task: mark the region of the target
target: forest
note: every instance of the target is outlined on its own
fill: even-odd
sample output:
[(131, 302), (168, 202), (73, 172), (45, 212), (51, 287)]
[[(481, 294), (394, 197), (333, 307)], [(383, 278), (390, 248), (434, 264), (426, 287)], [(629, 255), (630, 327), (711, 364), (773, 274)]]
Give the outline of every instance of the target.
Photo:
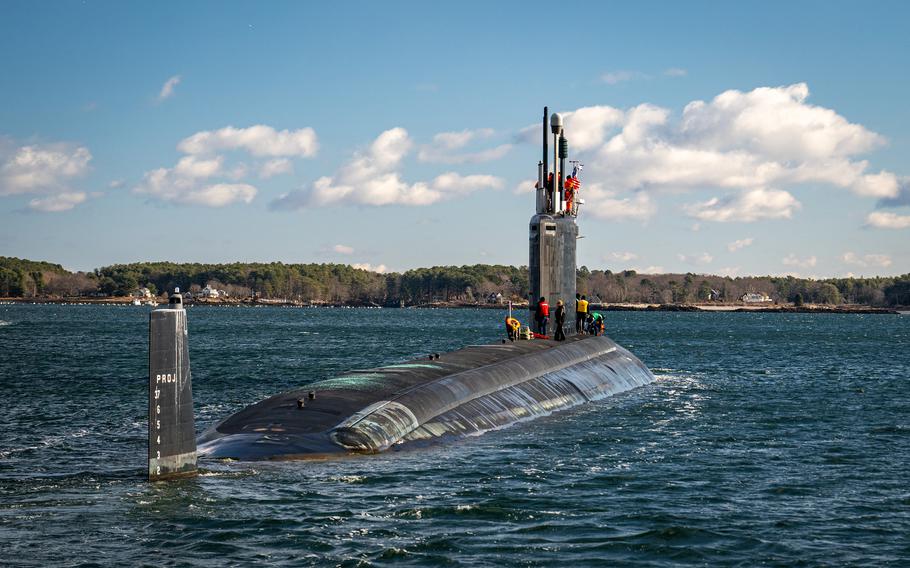
[[(0, 297), (15, 298), (128, 296), (141, 287), (149, 288), (155, 296), (178, 288), (184, 291), (197, 291), (206, 286), (221, 290), (234, 299), (252, 297), (310, 302), (343, 304), (416, 305), (435, 302), (484, 303), (492, 295), (501, 294), (505, 300), (524, 301), (528, 294), (527, 267), (495, 265), (441, 266), (382, 274), (339, 264), (234, 263), (218, 264), (151, 262), (111, 265), (88, 272), (69, 272), (59, 264), (0, 256)], [(716, 302), (736, 302), (745, 293), (765, 294), (775, 303), (845, 304), (888, 307), (910, 305), (910, 274), (886, 277), (807, 279), (790, 276), (759, 276), (731, 277), (693, 274), (640, 274), (633, 271), (591, 270), (583, 266), (578, 269), (578, 291), (597, 303), (641, 303), (682, 304)]]

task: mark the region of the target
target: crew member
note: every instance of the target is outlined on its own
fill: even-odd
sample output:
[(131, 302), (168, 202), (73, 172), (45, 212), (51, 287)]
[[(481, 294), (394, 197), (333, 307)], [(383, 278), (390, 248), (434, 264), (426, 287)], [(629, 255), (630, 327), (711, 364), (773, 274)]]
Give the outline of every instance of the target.
[(555, 323), (556, 327), (554, 337), (555, 341), (563, 341), (566, 339), (564, 331), (564, 328), (566, 316), (566, 309), (562, 300), (558, 300), (555, 316)]
[(518, 338), (518, 334), (520, 327), (520, 322), (516, 318), (508, 316), (505, 320), (506, 329), (508, 338), (510, 341), (514, 341)]
[(547, 335), (547, 326), (549, 319), (549, 306), (545, 299), (542, 295), (539, 300), (537, 307), (536, 319), (537, 319), (538, 326), (541, 335)]
[(580, 296), (580, 294), (576, 294), (576, 332), (581, 334), (584, 330), (584, 325), (588, 315), (588, 301), (586, 300), (586, 296)]
[(574, 199), (574, 192), (581, 186), (577, 178), (573, 176), (567, 176), (564, 186), (565, 190), (566, 209), (565, 210), (567, 215), (571, 215)]
[(602, 315), (598, 312), (593, 312), (592, 315), (591, 334), (597, 336), (603, 334), (605, 330), (604, 319)]

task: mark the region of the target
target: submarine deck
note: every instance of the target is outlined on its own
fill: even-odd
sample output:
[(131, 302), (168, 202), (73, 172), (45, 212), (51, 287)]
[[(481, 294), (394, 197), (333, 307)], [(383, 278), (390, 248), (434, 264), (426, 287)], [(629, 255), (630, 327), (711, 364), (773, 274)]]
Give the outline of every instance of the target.
[(353, 451), (381, 451), (396, 443), (482, 431), (628, 389), (654, 379), (642, 362), (606, 337), (572, 336), (565, 341), (539, 340), (471, 346), (455, 351), (376, 368), (351, 370), (335, 378), (319, 381), (264, 399), (225, 419), (199, 437), (200, 454), (243, 459), (287, 459)]

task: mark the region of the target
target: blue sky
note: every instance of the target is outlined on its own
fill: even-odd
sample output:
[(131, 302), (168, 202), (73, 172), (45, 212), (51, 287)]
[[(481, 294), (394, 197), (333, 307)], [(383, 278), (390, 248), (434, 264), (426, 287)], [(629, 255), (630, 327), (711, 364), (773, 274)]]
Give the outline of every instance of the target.
[(444, 264), (527, 263), (526, 225), (535, 205), (529, 189), (540, 155), (537, 125), (544, 105), (567, 114), (567, 134), (573, 154), (584, 162), (579, 263), (595, 269), (818, 276), (897, 274), (910, 271), (910, 111), (910, 38), (905, 28), (910, 6), (904, 2), (660, 3), (568, 3), (563, 5), (523, 3), (163, 3), (84, 2), (3, 2), (0, 10), (0, 255), (49, 260), (79, 270), (115, 263), (147, 260), (341, 262), (389, 270)]

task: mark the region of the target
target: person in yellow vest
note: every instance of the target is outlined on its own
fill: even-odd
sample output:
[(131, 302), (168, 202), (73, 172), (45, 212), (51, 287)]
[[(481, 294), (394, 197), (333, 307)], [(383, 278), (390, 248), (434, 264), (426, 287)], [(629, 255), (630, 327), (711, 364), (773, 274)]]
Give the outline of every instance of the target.
[(507, 334), (509, 340), (514, 341), (518, 338), (518, 334), (520, 327), (520, 322), (516, 319), (512, 317), (507, 317), (505, 321)]
[(576, 294), (576, 332), (581, 333), (584, 328), (584, 323), (588, 314), (588, 307), (589, 303), (586, 299), (586, 296), (581, 296), (580, 294)]

